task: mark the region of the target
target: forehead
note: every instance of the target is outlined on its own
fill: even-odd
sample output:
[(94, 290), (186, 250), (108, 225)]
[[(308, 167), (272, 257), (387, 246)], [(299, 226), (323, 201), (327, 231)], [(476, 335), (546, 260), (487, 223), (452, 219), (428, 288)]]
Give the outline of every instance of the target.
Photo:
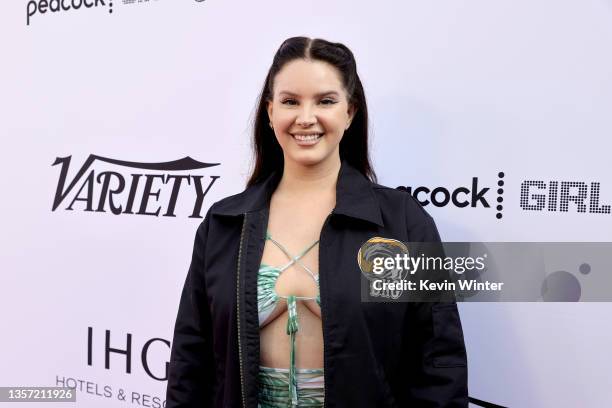
[(288, 63), (279, 71), (274, 80), (274, 93), (278, 94), (283, 91), (294, 93), (292, 94), (303, 95), (316, 94), (320, 92), (334, 91), (341, 92), (343, 88), (340, 71), (332, 65), (326, 62), (315, 60), (296, 59)]

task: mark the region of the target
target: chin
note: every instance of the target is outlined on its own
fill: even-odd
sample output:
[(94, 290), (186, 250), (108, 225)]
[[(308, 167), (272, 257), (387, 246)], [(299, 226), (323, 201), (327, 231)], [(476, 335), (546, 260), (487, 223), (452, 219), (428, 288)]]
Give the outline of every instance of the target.
[(328, 156), (323, 154), (320, 152), (300, 152), (297, 154), (291, 155), (288, 159), (297, 164), (307, 167), (315, 166), (325, 161)]
[(314, 166), (322, 162), (322, 159), (313, 157), (301, 157), (297, 158), (293, 158), (292, 161), (297, 164), (302, 166), (309, 167)]

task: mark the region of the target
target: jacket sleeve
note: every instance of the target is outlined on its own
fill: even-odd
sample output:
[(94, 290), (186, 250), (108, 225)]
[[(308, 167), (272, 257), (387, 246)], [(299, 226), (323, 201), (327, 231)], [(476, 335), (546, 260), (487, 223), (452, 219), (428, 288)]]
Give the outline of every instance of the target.
[(166, 408), (176, 408), (212, 406), (214, 378), (214, 367), (212, 339), (211, 319), (204, 280), (205, 250), (210, 214), (210, 209), (204, 220), (200, 225), (196, 233), (191, 263), (183, 286), (175, 325), (170, 358), (168, 380), (166, 395)]
[[(408, 303), (405, 317), (403, 337), (404, 341), (402, 352), (402, 383), (407, 387), (402, 406), (426, 408), (431, 407), (458, 408), (468, 408), (467, 358), (461, 324), (454, 293), (450, 298), (444, 297), (445, 301), (423, 302)], [(420, 221), (414, 226), (409, 221), (410, 242), (441, 242), (439, 234), (433, 220), (420, 206), (416, 201), (409, 197), (409, 218), (411, 213)]]

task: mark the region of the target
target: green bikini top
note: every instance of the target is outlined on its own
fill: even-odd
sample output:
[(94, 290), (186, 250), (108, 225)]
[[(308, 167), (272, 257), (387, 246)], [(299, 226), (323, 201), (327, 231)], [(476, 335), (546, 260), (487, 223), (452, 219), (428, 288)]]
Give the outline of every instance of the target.
[[(277, 267), (261, 263), (257, 279), (258, 291), (258, 302), (259, 322), (260, 328), (270, 315), (277, 305), (281, 298), (288, 301), (291, 296), (282, 296), (277, 294), (275, 290), (276, 281), (282, 272), (295, 263), (297, 263), (305, 269), (313, 279), (318, 287), (319, 283), (318, 275), (316, 275), (305, 265), (299, 260), (320, 241), (318, 240), (311, 244), (306, 249), (296, 256), (292, 256), (286, 248), (270, 236), (269, 232), (266, 232), (266, 239), (274, 243), (290, 260), (287, 264)], [(320, 306), (320, 294), (315, 297), (297, 296), (292, 296), (297, 300), (315, 300)]]
[(319, 282), (318, 275), (315, 274), (299, 260), (320, 241), (318, 240), (313, 243), (298, 255), (294, 257), (278, 242), (266, 231), (266, 240), (272, 241), (290, 260), (288, 263), (280, 267), (276, 267), (261, 263), (258, 274), (257, 282), (259, 325), (260, 328), (276, 307), (281, 298), (286, 299), (287, 303), (288, 316), (287, 325), (287, 333), (290, 337), (291, 342), (290, 357), (289, 384), (289, 395), (291, 398), (292, 406), (297, 406), (297, 385), (295, 361), (295, 336), (299, 328), (298, 321), (296, 300), (315, 300), (320, 307), (320, 293), (316, 297), (294, 296), (296, 295), (282, 296), (277, 294), (275, 288), (276, 282), (281, 273), (296, 262), (306, 270), (315, 281), (319, 288)]

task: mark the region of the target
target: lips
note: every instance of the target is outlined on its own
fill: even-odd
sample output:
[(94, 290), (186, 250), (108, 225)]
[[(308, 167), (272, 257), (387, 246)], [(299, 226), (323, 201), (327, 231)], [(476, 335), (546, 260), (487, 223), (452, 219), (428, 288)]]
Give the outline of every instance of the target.
[(299, 134), (290, 134), (293, 138), (298, 146), (312, 146), (317, 144), (321, 140), (325, 133), (301, 133)]
[(325, 133), (310, 133), (308, 134), (291, 134), (294, 138), (295, 139), (299, 141), (315, 141), (321, 138), (324, 134)]

